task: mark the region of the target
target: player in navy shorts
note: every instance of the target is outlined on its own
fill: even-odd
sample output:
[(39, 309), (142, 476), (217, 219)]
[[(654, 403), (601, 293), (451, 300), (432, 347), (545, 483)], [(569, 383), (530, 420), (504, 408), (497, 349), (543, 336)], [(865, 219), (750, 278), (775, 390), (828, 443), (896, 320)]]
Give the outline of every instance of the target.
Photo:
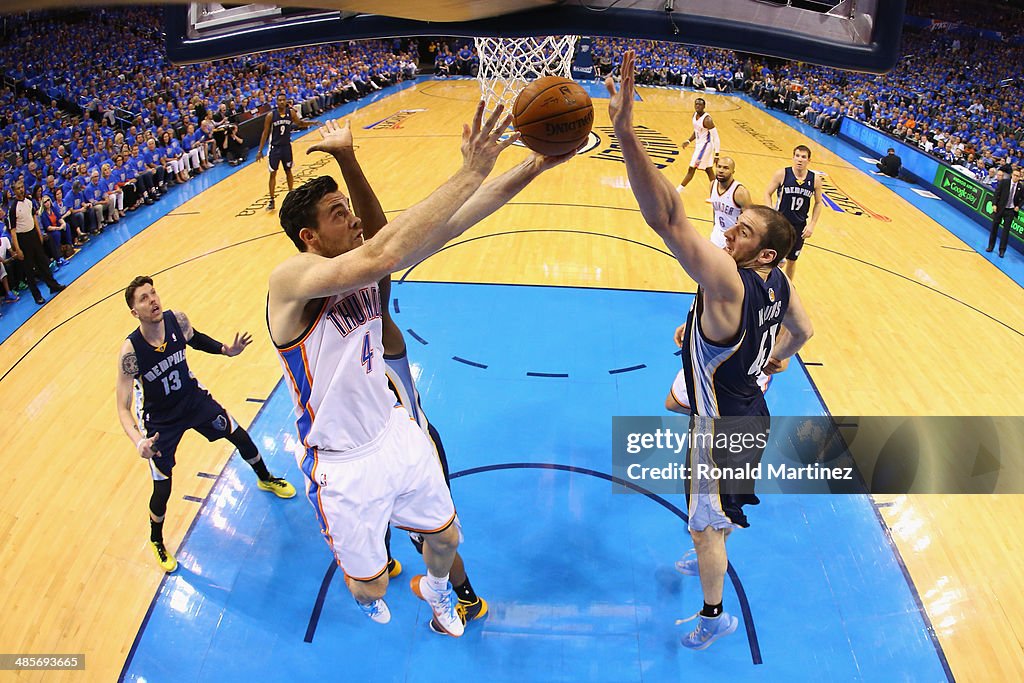
[(193, 428), (211, 442), (226, 437), (259, 477), (257, 486), (282, 498), (292, 498), (296, 490), (285, 480), (270, 474), (257, 448), (248, 434), (196, 379), (189, 369), (185, 357), (185, 345), (204, 352), (232, 357), (241, 353), (252, 340), (248, 334), (236, 334), (232, 345), (223, 344), (194, 329), (183, 312), (164, 311), (150, 277), (138, 276), (125, 289), (126, 301), (132, 313), (141, 323), (127, 338), (120, 349), (117, 388), (118, 413), (123, 428), (141, 457), (148, 461), (153, 481), (153, 491), (150, 501), (151, 546), (161, 567), (167, 572), (173, 572), (177, 566), (176, 558), (165, 548), (162, 532), (177, 447), (185, 432)]
[[(785, 272), (791, 282), (795, 277), (796, 261), (799, 257), (805, 240), (811, 237), (815, 229), (822, 210), (822, 179), (820, 174), (808, 169), (811, 151), (806, 145), (799, 145), (793, 150), (793, 165), (778, 171), (774, 174), (766, 190), (765, 201), (767, 205), (773, 204), (772, 195), (779, 194), (774, 207), (795, 227), (797, 239), (785, 260)], [(812, 199), (814, 204), (813, 213), (810, 213)]]
[[(627, 168), (628, 178), (644, 218), (666, 244), (698, 288), (689, 316), (683, 347), (687, 402), (692, 412), (689, 462), (712, 464), (713, 456), (723, 456), (717, 440), (699, 441), (695, 438), (708, 433), (717, 436), (724, 425), (727, 434), (754, 437), (735, 452), (736, 464), (759, 461), (763, 450), (754, 439), (764, 431), (768, 408), (756, 379), (761, 372), (779, 373), (814, 332), (795, 290), (777, 266), (795, 243), (794, 227), (777, 211), (767, 206), (748, 206), (725, 234), (726, 246), (722, 250), (706, 239), (686, 216), (682, 198), (650, 160), (633, 127), (634, 52), (628, 50), (621, 65), (621, 87), (617, 90), (611, 77), (605, 82), (611, 96), (609, 112)], [(739, 621), (722, 610), (723, 585), (728, 563), (725, 539), (731, 530), (748, 525), (741, 506), (752, 501), (753, 491), (728, 494), (716, 479), (691, 475), (687, 492), (689, 527), (697, 558), (687, 565), (700, 578), (705, 606), (693, 618), (698, 620), (696, 628), (681, 640), (684, 647), (698, 651), (736, 630)]]
[(293, 157), (291, 142), (291, 133), (296, 129), (307, 129), (316, 124), (300, 119), (289, 105), (286, 95), (278, 95), (276, 99), (276, 108), (267, 114), (256, 161), (263, 159), (263, 151), (269, 138), (270, 142), (269, 161), (269, 190), (270, 200), (266, 207), (269, 211), (275, 209), (276, 183), (276, 175), (279, 166), (283, 166), (286, 174), (288, 190), (292, 191), (294, 182), (292, 173)]

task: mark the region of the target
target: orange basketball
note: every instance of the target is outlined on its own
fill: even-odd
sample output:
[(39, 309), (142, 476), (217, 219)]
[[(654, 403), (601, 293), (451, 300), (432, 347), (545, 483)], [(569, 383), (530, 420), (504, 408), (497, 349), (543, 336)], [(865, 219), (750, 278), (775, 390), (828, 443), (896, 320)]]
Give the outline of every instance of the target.
[(583, 88), (573, 80), (555, 76), (546, 76), (533, 81), (520, 92), (513, 106), (513, 126), (520, 132), (522, 142), (529, 148), (546, 156), (558, 156), (572, 152), (586, 140), (593, 126), (594, 116), (591, 98)]

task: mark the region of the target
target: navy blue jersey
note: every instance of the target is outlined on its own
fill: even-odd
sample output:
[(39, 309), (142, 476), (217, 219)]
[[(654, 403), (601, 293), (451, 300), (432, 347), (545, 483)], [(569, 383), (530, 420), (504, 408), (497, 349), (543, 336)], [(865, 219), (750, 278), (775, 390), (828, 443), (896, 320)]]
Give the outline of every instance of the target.
[(804, 182), (798, 182), (792, 168), (788, 167), (785, 171), (785, 178), (778, 191), (779, 199), (777, 208), (797, 230), (798, 235), (807, 223), (810, 207), (814, 196), (815, 178), (815, 173), (808, 170)]
[(287, 146), (291, 144), (291, 134), (293, 129), (292, 114), (291, 109), (286, 108), (285, 113), (281, 114), (277, 109), (269, 115), (273, 117), (272, 121), (270, 141), (271, 148)]
[(172, 311), (165, 311), (163, 315), (165, 344), (161, 347), (154, 347), (145, 340), (139, 327), (129, 335), (138, 363), (138, 372), (135, 377), (137, 403), (136, 407), (140, 418), (150, 432), (155, 431), (157, 426), (177, 423), (186, 420), (195, 402), (208, 394), (199, 384), (188, 367), (185, 356), (186, 342), (184, 335)]
[(763, 392), (757, 384), (757, 377), (771, 356), (780, 325), (787, 311), (790, 295), (789, 281), (776, 266), (765, 281), (752, 269), (739, 269), (744, 289), (743, 307), (740, 328), (735, 339), (723, 344), (713, 343), (704, 336), (700, 326), (700, 318), (703, 311), (703, 290), (699, 287), (688, 317), (688, 322), (683, 341), (682, 357), (689, 405), (695, 415), (710, 417), (768, 415)]

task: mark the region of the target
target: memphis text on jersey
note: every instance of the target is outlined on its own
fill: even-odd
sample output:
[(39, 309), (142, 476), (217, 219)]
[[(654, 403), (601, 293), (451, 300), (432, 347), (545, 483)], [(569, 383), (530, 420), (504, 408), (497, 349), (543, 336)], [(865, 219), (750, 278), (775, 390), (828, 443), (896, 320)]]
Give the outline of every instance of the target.
[(142, 377), (148, 382), (155, 382), (165, 372), (176, 365), (185, 361), (185, 349), (181, 349), (173, 354), (159, 361), (159, 363), (146, 372)]
[(346, 296), (340, 300), (328, 311), (326, 315), (344, 337), (360, 326), (375, 318), (382, 318), (381, 305), (377, 286), (363, 288)]

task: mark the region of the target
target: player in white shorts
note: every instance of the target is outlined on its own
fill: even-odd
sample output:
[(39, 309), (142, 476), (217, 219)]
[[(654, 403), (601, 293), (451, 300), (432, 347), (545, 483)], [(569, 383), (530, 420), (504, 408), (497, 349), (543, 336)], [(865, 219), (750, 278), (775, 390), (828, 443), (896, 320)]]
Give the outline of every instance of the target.
[(712, 183), (710, 196), (708, 200), (712, 205), (714, 211), (711, 238), (711, 242), (720, 248), (726, 248), (725, 231), (735, 225), (743, 209), (753, 205), (753, 201), (747, 188), (734, 179), (735, 163), (731, 157), (719, 157), (715, 165), (715, 179)]
[(715, 180), (714, 164), (721, 148), (719, 133), (710, 115), (705, 112), (706, 104), (704, 98), (696, 98), (695, 103), (695, 112), (692, 119), (693, 135), (681, 145), (684, 149), (692, 143), (694, 144), (694, 152), (686, 175), (681, 182), (679, 188), (685, 188), (692, 179), (696, 170), (705, 170), (710, 182)]
[[(725, 232), (736, 224), (742, 210), (753, 205), (749, 190), (734, 178), (735, 162), (731, 157), (719, 157), (715, 164), (715, 179), (712, 183), (710, 196), (708, 200), (714, 210), (712, 231), (709, 240), (720, 248), (726, 248)], [(685, 377), (681, 368), (675, 378), (665, 402), (666, 409), (683, 414), (690, 414), (691, 410), (686, 401)], [(772, 376), (761, 372), (756, 381), (764, 393), (768, 390)], [(681, 347), (686, 325), (678, 327), (674, 336), (675, 344)]]
[[(508, 201), (544, 171), (575, 156), (552, 157), (534, 155), (484, 185), (500, 153), (518, 139), (517, 133), (500, 140), (512, 117), (503, 117), (501, 105), (484, 121), (484, 103), (480, 101), (472, 126), (463, 126), (461, 168), (428, 197), (397, 217), (364, 245), (360, 222), (333, 177), (321, 176), (288, 193), (278, 213), (283, 229), (299, 251), (278, 265), (270, 275), (267, 314), (269, 333), (279, 352), (285, 377), (295, 402), (301, 452), (296, 454), (305, 479), (307, 497), (315, 510), (323, 534), (345, 574), (346, 583), (363, 612), (377, 623), (388, 623), (391, 615), (383, 599), (388, 583), (388, 559), (384, 539), (388, 523), (423, 535), (426, 575), (413, 578), (412, 590), (429, 604), (439, 629), (457, 638), (465, 630), (448, 576), (458, 547), (455, 508), (430, 441), (390, 391), (384, 368), (381, 302), (377, 283), (385, 276), (419, 262)], [(362, 173), (357, 164), (350, 129), (329, 122), (321, 132), (323, 140), (309, 149), (334, 155), (345, 177)]]

